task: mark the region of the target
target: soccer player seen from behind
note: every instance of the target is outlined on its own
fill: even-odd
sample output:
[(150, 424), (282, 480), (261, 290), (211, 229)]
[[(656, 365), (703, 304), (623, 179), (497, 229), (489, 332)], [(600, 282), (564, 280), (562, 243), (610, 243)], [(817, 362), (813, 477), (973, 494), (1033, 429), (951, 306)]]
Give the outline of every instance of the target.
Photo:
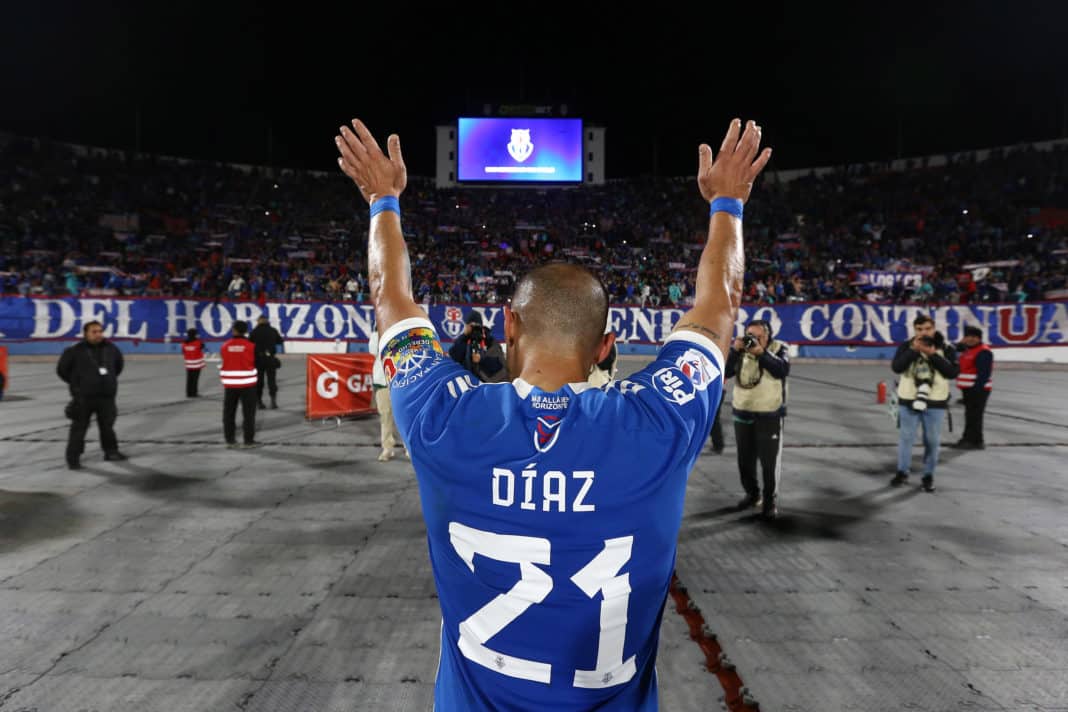
[(609, 304), (601, 283), (582, 267), (558, 262), (541, 266), (520, 279), (503, 323), (511, 383), (483, 384), (447, 356), (427, 315), (412, 299), (408, 256), (402, 231), (399, 199), (407, 182), (398, 136), (389, 136), (386, 155), (363, 123), (356, 119), (336, 137), (340, 165), (370, 205), (369, 280), (381, 337), (380, 348), (398, 426), (414, 463), (428, 535), (428, 547), (443, 618), (435, 699), (436, 712), (496, 710), (657, 710), (655, 665), (661, 617), (674, 564), (687, 480), (721, 400), (723, 363), (741, 298), (743, 274), (742, 211), (754, 181), (770, 157), (770, 149), (759, 150), (761, 129), (753, 122), (732, 121), (716, 157), (706, 144), (699, 148), (698, 188), (711, 209), (708, 240), (699, 261), (694, 308), (685, 313), (649, 367), (599, 390), (586, 384), (587, 373), (610, 352), (615, 336), (603, 333)]

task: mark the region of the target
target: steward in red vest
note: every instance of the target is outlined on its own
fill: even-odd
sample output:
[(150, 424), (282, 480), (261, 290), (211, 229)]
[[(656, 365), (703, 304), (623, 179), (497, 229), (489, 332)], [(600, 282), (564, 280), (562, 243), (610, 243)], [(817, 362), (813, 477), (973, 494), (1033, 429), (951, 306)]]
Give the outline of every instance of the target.
[(204, 344), (198, 337), (198, 331), (194, 327), (187, 330), (186, 340), (182, 345), (182, 351), (186, 373), (186, 398), (198, 397), (198, 386), (200, 371), (205, 367)]
[(977, 327), (969, 326), (964, 328), (964, 335), (960, 351), (960, 372), (957, 379), (957, 386), (961, 389), (965, 408), (965, 428), (960, 440), (951, 447), (962, 449), (984, 449), (983, 416), (992, 387), (992, 375), (993, 353), (989, 345), (982, 343), (983, 331)]
[(239, 447), (236, 442), (236, 412), (239, 401), (242, 407), (244, 440), (240, 447), (249, 448), (258, 444), (254, 441), (255, 423), (257, 372), (255, 364), (255, 346), (246, 338), (247, 324), (241, 320), (233, 324), (233, 338), (225, 342), (220, 350), (222, 363), (220, 373), (221, 382), (224, 387), (224, 436), (228, 447)]

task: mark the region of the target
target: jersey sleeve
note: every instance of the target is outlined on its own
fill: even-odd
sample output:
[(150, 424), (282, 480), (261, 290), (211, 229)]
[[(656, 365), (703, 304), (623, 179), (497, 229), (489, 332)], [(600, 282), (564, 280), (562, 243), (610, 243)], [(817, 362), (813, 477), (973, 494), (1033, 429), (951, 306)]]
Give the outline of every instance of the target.
[(390, 395), (395, 420), (405, 443), (413, 443), (415, 431), (424, 432), (427, 427), (436, 427), (446, 421), (448, 413), (456, 403), (456, 398), (450, 395), (449, 387), (455, 393), (477, 387), (477, 379), (445, 354), (432, 323), (424, 318), (410, 318), (398, 322), (379, 337), (379, 355), (390, 389)]
[(724, 361), (720, 350), (710, 339), (696, 332), (683, 330), (672, 333), (659, 351), (656, 359), (646, 367), (614, 385), (622, 393), (640, 401), (651, 428), (674, 431), (680, 451), (696, 456), (709, 434), (722, 396)]

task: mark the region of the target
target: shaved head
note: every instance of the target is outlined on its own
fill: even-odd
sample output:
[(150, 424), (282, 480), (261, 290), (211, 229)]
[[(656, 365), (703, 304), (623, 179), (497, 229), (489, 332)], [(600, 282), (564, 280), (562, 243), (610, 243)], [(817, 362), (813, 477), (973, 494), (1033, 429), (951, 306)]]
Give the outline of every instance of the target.
[(564, 263), (553, 263), (536, 268), (525, 275), (517, 283), (510, 308), (521, 318), (526, 333), (537, 339), (583, 351), (596, 349), (604, 334), (608, 313), (607, 294), (600, 281), (590, 272), (581, 266)]

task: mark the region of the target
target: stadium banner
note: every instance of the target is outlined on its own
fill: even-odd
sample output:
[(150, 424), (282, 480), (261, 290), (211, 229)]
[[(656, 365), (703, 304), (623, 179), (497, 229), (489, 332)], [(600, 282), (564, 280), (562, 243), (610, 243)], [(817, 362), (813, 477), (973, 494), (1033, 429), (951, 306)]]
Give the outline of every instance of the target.
[(874, 288), (890, 289), (899, 283), (906, 289), (914, 289), (922, 285), (924, 277), (923, 272), (905, 272), (870, 270), (858, 271), (856, 284)]
[(309, 354), (306, 360), (306, 418), (319, 418), (374, 413), (372, 371), (374, 357), (369, 354), (347, 354), (329, 355)]
[[(264, 314), (288, 341), (366, 342), (374, 322), (373, 307), (368, 304), (338, 303), (291, 303), (215, 302), (211, 300), (155, 298), (28, 298), (12, 296), (0, 298), (0, 339), (25, 342), (79, 339), (83, 323), (97, 319), (105, 325), (105, 335), (110, 339), (174, 343), (182, 340), (188, 328), (196, 327), (205, 340), (227, 339), (235, 319), (252, 322)], [(932, 315), (939, 331), (954, 343), (962, 338), (965, 325), (982, 327), (987, 342), (994, 346), (1035, 346), (1068, 345), (1068, 302), (1051, 302), (933, 306), (880, 304), (857, 301), (768, 305), (744, 304), (740, 309), (734, 335), (742, 334), (745, 323), (754, 318), (768, 319), (779, 338), (795, 344), (875, 346), (900, 343), (911, 335), (913, 319), (920, 313)], [(683, 313), (683, 309), (615, 306), (610, 309), (610, 326), (622, 343), (661, 344)], [(503, 306), (430, 305), (428, 313), (442, 340), (450, 343), (463, 331), (466, 314), (476, 310), (497, 339), (503, 339)]]

